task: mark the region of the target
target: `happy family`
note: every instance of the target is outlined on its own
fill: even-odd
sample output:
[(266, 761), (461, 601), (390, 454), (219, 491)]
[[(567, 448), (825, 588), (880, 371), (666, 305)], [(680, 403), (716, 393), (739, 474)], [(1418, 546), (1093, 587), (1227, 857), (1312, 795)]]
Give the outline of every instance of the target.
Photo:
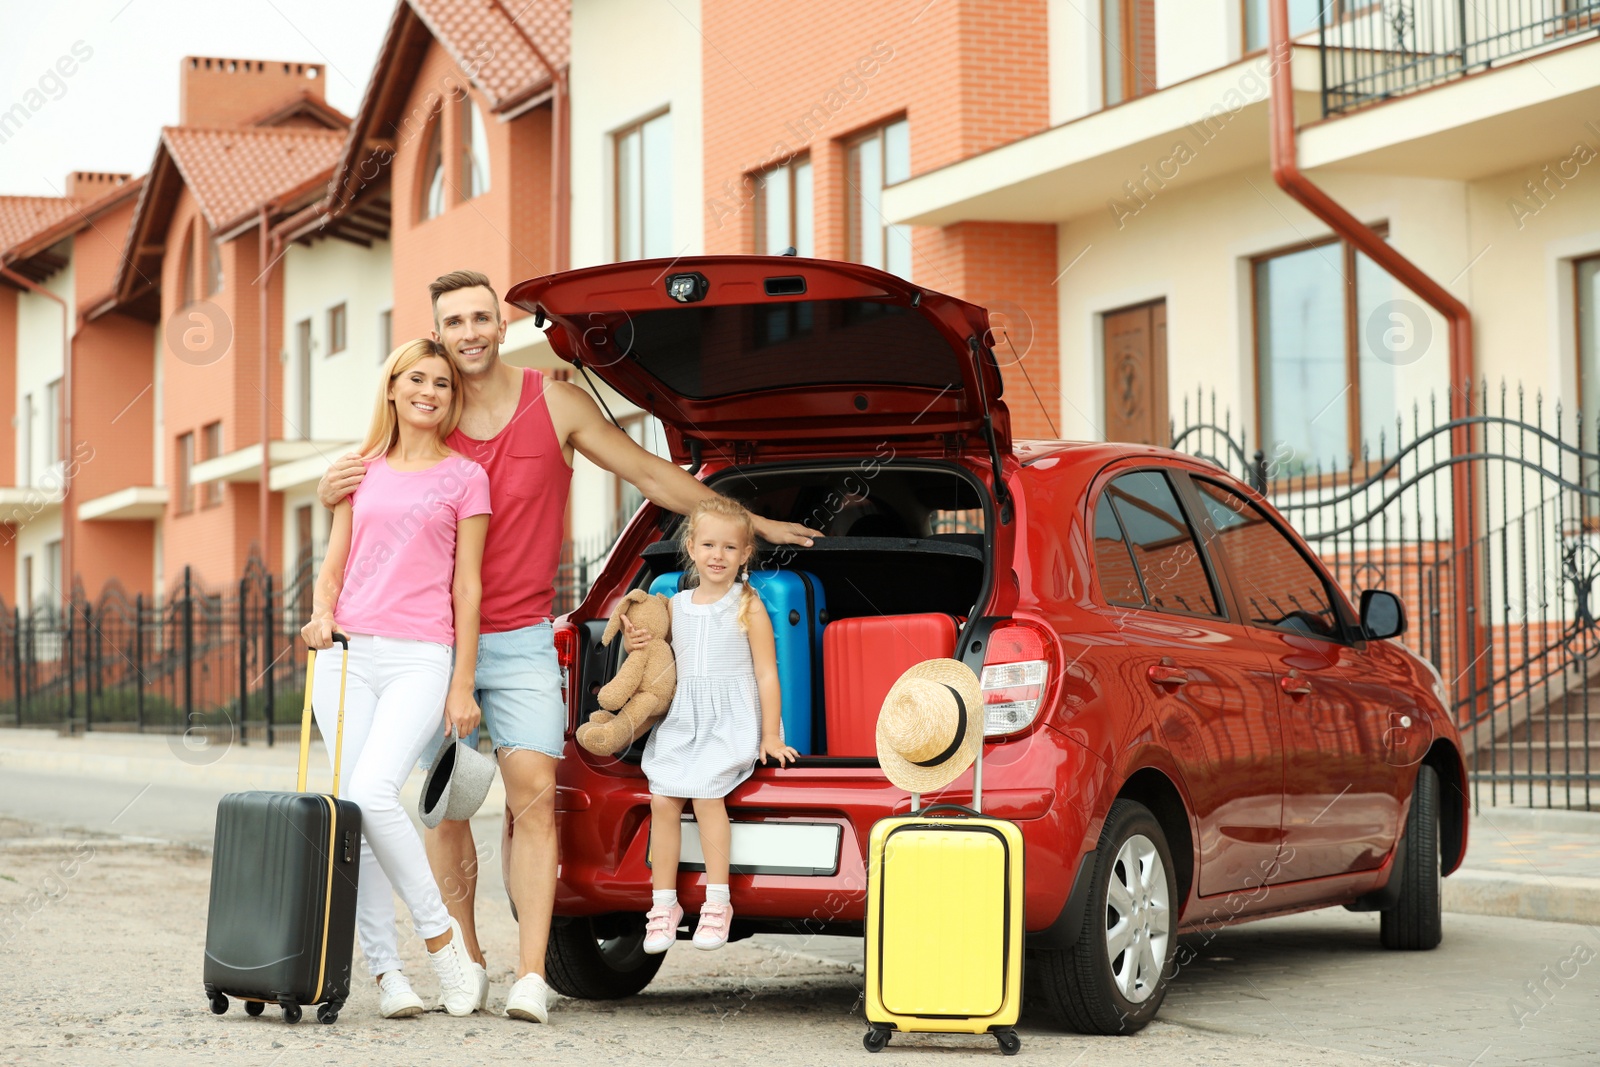
[[(516, 978), (503, 1009), (512, 1018), (547, 1023), (550, 994), (543, 973), (557, 880), (556, 773), (568, 720), (551, 628), (555, 583), (574, 452), (635, 486), (650, 502), (686, 517), (679, 547), (698, 581), (672, 598), (672, 633), (689, 633), (708, 650), (708, 672), (680, 672), (670, 715), (650, 736), (643, 759), (659, 833), (644, 951), (666, 952), (684, 916), (676, 898), (676, 831), (683, 806), (691, 799), (706, 855), (708, 886), (693, 943), (707, 949), (725, 944), (732, 913), (728, 883), (730, 827), (723, 799), (763, 758), (794, 759), (782, 739), (774, 635), (746, 580), (757, 535), (774, 544), (810, 545), (818, 531), (757, 516), (631, 440), (579, 387), (500, 360), (507, 323), (487, 276), (463, 269), (432, 282), (433, 334), (398, 346), (386, 359), (370, 428), (359, 450), (335, 461), (317, 488), (334, 519), (303, 638), (312, 649), (329, 649), (337, 631), (350, 639), (344, 691), (343, 768), (363, 820), (356, 927), (386, 1018), (420, 1015), (425, 1006), (402, 971), (393, 896), (398, 892), (426, 946), (445, 1010), (460, 1017), (487, 1007), (489, 981), (474, 922), (476, 859), (470, 823), (447, 818), (420, 838), (399, 799), (412, 768), (447, 735), (474, 740), (481, 718), (496, 751), (515, 834), (507, 865), (508, 890), (520, 925)], [(312, 702), (323, 737), (333, 737), (340, 697), (340, 671), (314, 674)], [(627, 651), (643, 650), (654, 635), (625, 625)], [(704, 619), (697, 627), (679, 627), (680, 612)], [(447, 903), (439, 885), (462, 885)]]

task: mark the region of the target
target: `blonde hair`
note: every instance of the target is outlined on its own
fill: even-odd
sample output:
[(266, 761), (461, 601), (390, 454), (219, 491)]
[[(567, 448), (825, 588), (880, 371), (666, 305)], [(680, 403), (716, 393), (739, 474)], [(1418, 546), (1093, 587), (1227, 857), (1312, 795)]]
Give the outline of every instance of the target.
[[(709, 515), (722, 518), (742, 527), (747, 544), (752, 550), (751, 560), (754, 556), (755, 530), (752, 514), (742, 505), (729, 497), (718, 495), (700, 501), (692, 508), (685, 521), (679, 543), (685, 571), (685, 588), (693, 588), (699, 584), (699, 575), (693, 564), (691, 554), (696, 529), (700, 519)], [(759, 595), (753, 590), (749, 580), (749, 560), (745, 561), (738, 579), (743, 583), (737, 619), (741, 630), (748, 631), (749, 613), (753, 605), (761, 604)]]
[(444, 418), (437, 428), (437, 444), (441, 454), (450, 454), (445, 440), (458, 424), (464, 403), (460, 372), (444, 347), (431, 339), (420, 338), (402, 344), (391, 352), (384, 365), (384, 375), (380, 382), (373, 414), (366, 437), (358, 450), (364, 459), (374, 459), (387, 453), (399, 439), (398, 418), (393, 400), (389, 398), (389, 391), (396, 379), (424, 359), (433, 356), (441, 358), (447, 365), (451, 388), (449, 401)]

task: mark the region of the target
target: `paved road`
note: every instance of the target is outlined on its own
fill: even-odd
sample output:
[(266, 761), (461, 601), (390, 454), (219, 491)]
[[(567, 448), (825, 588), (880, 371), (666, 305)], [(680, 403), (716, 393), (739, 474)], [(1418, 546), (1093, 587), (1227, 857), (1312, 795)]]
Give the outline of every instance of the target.
[[(429, 1049), (437, 1062), (483, 1062), (504, 1054), (596, 1066), (613, 1063), (836, 1063), (859, 1052), (859, 941), (758, 938), (712, 954), (677, 947), (647, 995), (619, 1005), (562, 1001), (550, 1029), (536, 1031), (493, 1016), (462, 1022), (432, 1015), (408, 1027), (376, 1021), (369, 989), (359, 990), (340, 1025), (330, 1029), (207, 1015), (197, 991), (209, 862), (202, 850), (139, 842), (139, 838), (209, 843), (215, 790), (129, 783), (14, 771), (0, 778), (0, 850), (0, 916), (23, 914), (26, 922), (6, 929), (0, 995), (11, 1014), (0, 1035), (0, 1062), (157, 1063), (201, 1053), (239, 1063), (355, 1062), (414, 1062)], [(1600, 930), (1580, 925), (1449, 914), (1444, 947), (1433, 953), (1391, 954), (1378, 948), (1376, 917), (1327, 911), (1261, 922), (1187, 942), (1195, 955), (1175, 983), (1158, 1024), (1131, 1040), (1089, 1040), (1026, 1024), (1024, 1053), (1063, 1066), (1137, 1060), (1141, 1065), (1264, 1062), (1288, 1064), (1600, 1064)], [(508, 953), (513, 934), (494, 862), (488, 862), (480, 911), (500, 999), (511, 981)], [(971, 1040), (915, 1038), (904, 1044), (942, 1045), (964, 1063)], [(94, 856), (63, 880), (60, 864), (88, 848)], [(480, 837), (492, 841), (493, 820), (480, 820)], [(409, 968), (429, 982), (419, 954)], [(117, 840), (84, 834), (132, 834), (135, 841)]]

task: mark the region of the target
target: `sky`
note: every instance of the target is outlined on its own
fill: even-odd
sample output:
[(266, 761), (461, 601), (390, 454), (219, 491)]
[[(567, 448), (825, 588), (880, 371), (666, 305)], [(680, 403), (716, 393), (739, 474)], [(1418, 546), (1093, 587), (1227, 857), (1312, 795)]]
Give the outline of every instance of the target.
[(177, 124), (180, 60), (187, 55), (315, 62), (325, 67), (326, 100), (349, 115), (357, 109), (395, 0), (71, 0), (59, 4), (37, 0), (0, 0), (0, 115), (22, 103), (29, 117), (18, 126), (0, 129), (0, 195), (63, 195), (66, 175), (74, 170), (144, 173), (151, 164), (161, 126)]

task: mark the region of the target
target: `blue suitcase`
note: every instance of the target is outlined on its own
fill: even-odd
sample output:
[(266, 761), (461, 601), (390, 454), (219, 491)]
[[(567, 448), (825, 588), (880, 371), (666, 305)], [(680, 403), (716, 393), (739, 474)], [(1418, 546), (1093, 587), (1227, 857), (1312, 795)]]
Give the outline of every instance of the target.
[[(824, 592), (820, 582), (808, 572), (788, 570), (769, 570), (752, 573), (751, 585), (760, 596), (773, 624), (782, 702), (782, 721), (785, 741), (803, 755), (825, 750), (825, 740), (821, 735), (813, 709), (821, 694), (821, 633), (827, 618)], [(679, 591), (684, 572), (676, 571), (659, 575), (649, 586), (649, 593), (671, 595)]]

